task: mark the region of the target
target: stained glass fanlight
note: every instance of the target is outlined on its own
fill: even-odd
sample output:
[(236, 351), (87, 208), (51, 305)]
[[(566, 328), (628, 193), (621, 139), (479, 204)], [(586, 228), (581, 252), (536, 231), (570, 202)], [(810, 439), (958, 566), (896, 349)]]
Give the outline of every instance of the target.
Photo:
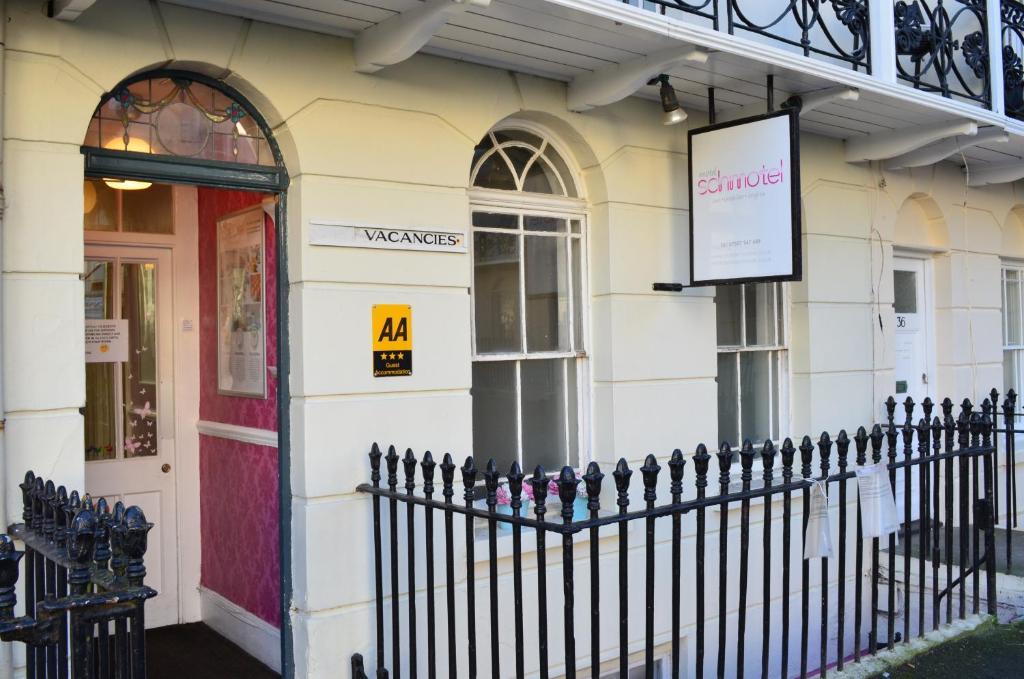
[[(258, 123), (244, 106), (223, 92), (200, 82), (178, 77), (155, 77), (121, 86), (102, 101), (92, 117), (83, 146), (140, 154), (169, 156), (246, 165), (276, 166), (274, 154)], [(149, 182), (104, 178), (105, 183), (115, 189), (129, 190), (148, 188)]]

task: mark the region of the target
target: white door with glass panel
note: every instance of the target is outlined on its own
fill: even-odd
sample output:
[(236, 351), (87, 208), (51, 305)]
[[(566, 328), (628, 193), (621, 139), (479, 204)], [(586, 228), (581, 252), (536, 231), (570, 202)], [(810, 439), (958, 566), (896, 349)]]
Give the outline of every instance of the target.
[(106, 497), (112, 508), (115, 501), (140, 506), (154, 527), (149, 535), (145, 582), (160, 593), (145, 606), (147, 627), (178, 623), (175, 492), (173, 469), (175, 461), (171, 250), (125, 246), (86, 246), (83, 276), (86, 330), (112, 328), (116, 334), (87, 342), (85, 432), (86, 491), (95, 498)]
[[(912, 258), (894, 258), (893, 272), (895, 325), (894, 332), (895, 356), (895, 386), (893, 394), (897, 402), (895, 422), (901, 428), (907, 417), (903, 405), (908, 396), (914, 400), (913, 422), (915, 427), (923, 416), (921, 404), (927, 396), (932, 396), (930, 382), (930, 367), (931, 297), (927, 285), (925, 260)], [(911, 520), (919, 518), (919, 476), (915, 467), (912, 477)], [(898, 472), (895, 498), (899, 517), (903, 517), (905, 488), (902, 468)], [(903, 460), (903, 439), (900, 434), (898, 459)], [(914, 447), (916, 457), (917, 438), (915, 434)], [(932, 418), (938, 413), (933, 411)]]

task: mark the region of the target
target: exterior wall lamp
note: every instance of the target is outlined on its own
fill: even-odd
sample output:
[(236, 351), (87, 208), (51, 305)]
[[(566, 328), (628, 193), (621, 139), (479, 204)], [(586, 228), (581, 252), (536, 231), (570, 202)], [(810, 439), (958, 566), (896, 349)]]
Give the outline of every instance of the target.
[(663, 73), (648, 82), (648, 85), (653, 85), (660, 82), (660, 90), (659, 94), (663, 112), (663, 124), (667, 126), (677, 124), (687, 119), (687, 114), (680, 105), (675, 91), (669, 82), (669, 76)]

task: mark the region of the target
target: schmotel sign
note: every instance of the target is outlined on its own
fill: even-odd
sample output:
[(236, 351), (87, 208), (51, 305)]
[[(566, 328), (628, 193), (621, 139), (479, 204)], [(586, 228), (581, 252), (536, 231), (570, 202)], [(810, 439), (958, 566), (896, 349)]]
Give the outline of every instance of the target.
[(309, 224), (309, 244), (314, 245), (384, 249), (414, 250), (419, 251), (464, 253), (467, 251), (465, 234), (461, 232), (433, 229), (413, 229), (367, 225), (349, 224), (337, 222), (311, 220)]
[(412, 331), (411, 306), (398, 304), (377, 304), (372, 307), (372, 353), (373, 377), (406, 376), (412, 375)]
[(798, 119), (796, 110), (788, 109), (689, 131), (690, 265), (692, 286), (775, 281), (801, 280), (801, 236)]

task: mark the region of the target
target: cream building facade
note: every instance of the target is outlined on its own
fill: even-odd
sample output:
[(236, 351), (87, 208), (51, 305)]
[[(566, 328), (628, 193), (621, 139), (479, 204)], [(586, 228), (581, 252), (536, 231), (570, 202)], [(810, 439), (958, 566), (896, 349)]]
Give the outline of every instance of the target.
[[(243, 18), (168, 2), (98, 0), (73, 21), (56, 20), (37, 0), (5, 0), (2, 29), (2, 404), (3, 516), (8, 525), (21, 517), (18, 483), (28, 468), (78, 489), (88, 486), (82, 450), (86, 386), (83, 368), (83, 138), (100, 99), (127, 78), (158, 69), (187, 70), (230, 85), (261, 113), (278, 145), (290, 180), (283, 203), (285, 239), (279, 243), (289, 368), (282, 363), (285, 450), (284, 610), (285, 666), (301, 677), (346, 676), (350, 655), (373, 648), (370, 502), (354, 489), (368, 477), (366, 455), (372, 442), (465, 456), (474, 452), (474, 313), (473, 211), (492, 208), (494, 196), (471, 185), (475, 149), (491, 130), (524, 129), (559, 150), (578, 197), (557, 206), (537, 198), (530, 209), (568, 210), (581, 225), (579, 342), (571, 369), (578, 365), (576, 465), (595, 460), (610, 469), (619, 456), (632, 462), (722, 438), (718, 378), (729, 358), (720, 353), (715, 287), (656, 293), (651, 284), (688, 278), (687, 130), (707, 124), (707, 110), (690, 106), (686, 123), (663, 127), (657, 103), (634, 96), (579, 114), (567, 110), (567, 83), (497, 65), (423, 52), (372, 75), (356, 72), (353, 38), (284, 25), (255, 10)], [(882, 419), (882, 401), (894, 391), (898, 347), (893, 264), (919, 266), (928, 394), (982, 400), (994, 386), (1004, 392), (1004, 270), (1024, 263), (1024, 196), (1019, 182), (971, 186), (966, 175), (980, 166), (960, 155), (919, 167), (889, 170), (883, 160), (848, 163), (843, 140), (804, 130), (800, 135), (803, 280), (778, 286), (773, 437), (850, 429)], [(199, 451), (182, 444), (177, 461), (178, 605), (178, 623), (211, 617), (199, 581), (199, 511), (181, 509), (198, 503)], [(311, 225), (326, 221), (465, 233), (466, 253), (334, 247), (311, 244)], [(411, 377), (379, 379), (370, 370), (371, 310), (374, 304), (412, 305), (416, 363)], [(280, 668), (276, 629), (269, 627), (239, 643)], [(6, 658), (12, 668), (21, 664), (16, 650)]]

